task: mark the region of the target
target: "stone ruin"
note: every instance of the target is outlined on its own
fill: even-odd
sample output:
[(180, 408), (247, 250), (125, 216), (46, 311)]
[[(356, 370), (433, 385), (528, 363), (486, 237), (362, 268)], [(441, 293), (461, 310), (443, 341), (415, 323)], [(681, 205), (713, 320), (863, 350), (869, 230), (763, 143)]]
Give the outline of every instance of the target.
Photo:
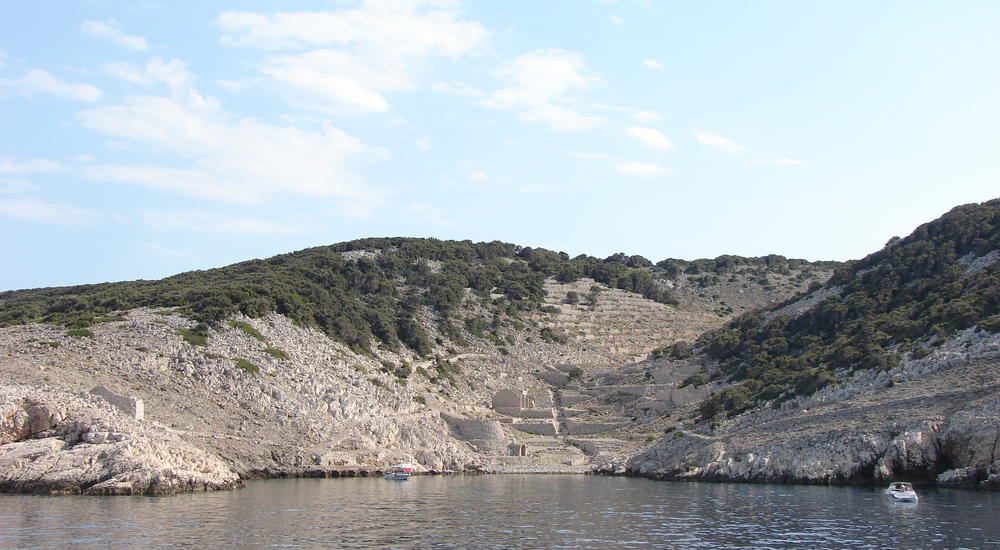
[(127, 396), (116, 393), (103, 386), (96, 386), (89, 391), (89, 393), (102, 398), (109, 403), (123, 412), (129, 415), (136, 420), (144, 420), (144, 404), (142, 400), (133, 396)]

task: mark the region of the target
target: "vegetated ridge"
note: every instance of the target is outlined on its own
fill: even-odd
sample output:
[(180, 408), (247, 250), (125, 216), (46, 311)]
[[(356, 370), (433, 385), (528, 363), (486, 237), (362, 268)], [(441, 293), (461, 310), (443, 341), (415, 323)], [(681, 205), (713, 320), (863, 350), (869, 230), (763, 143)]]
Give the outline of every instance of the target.
[(700, 403), (687, 438), (664, 439), (637, 457), (627, 466), (633, 471), (670, 478), (831, 482), (866, 482), (906, 477), (952, 486), (1000, 487), (1000, 455), (996, 455), (1000, 426), (1000, 199), (984, 203), (960, 206), (902, 239), (893, 238), (883, 250), (837, 268), (828, 282), (773, 309), (748, 313), (699, 339), (688, 365), (698, 365), (689, 381), (711, 390), (709, 397)]

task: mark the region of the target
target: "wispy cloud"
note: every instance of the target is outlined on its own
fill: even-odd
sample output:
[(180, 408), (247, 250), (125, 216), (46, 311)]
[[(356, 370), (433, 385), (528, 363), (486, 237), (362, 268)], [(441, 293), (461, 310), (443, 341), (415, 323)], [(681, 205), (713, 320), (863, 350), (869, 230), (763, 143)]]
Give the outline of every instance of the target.
[(178, 97), (192, 92), (195, 75), (188, 71), (186, 63), (177, 59), (172, 59), (168, 61), (158, 58), (154, 58), (142, 66), (126, 63), (112, 63), (104, 66), (105, 72), (119, 79), (137, 84), (148, 85), (164, 84), (168, 86), (173, 96)]
[(735, 155), (742, 154), (750, 150), (749, 148), (739, 144), (725, 137), (703, 131), (695, 127), (693, 131), (696, 141), (701, 144), (722, 149), (726, 153)]
[(431, 85), (431, 89), (439, 92), (462, 97), (475, 98), (480, 98), (485, 97), (486, 93), (464, 82), (458, 81), (450, 82), (437, 82)]
[(5, 90), (24, 97), (33, 97), (37, 95), (49, 95), (69, 100), (87, 102), (96, 102), (102, 95), (100, 89), (90, 84), (76, 84), (68, 83), (41, 69), (32, 69), (22, 76), (14, 79), (0, 79), (0, 96)]
[(90, 222), (95, 215), (92, 211), (61, 203), (55, 203), (35, 198), (12, 198), (10, 199), (0, 199), (0, 217), (5, 217), (41, 223), (63, 225), (84, 225)]
[(125, 34), (117, 20), (111, 19), (106, 21), (89, 20), (82, 22), (80, 28), (82, 32), (90, 35), (108, 40), (118, 45), (137, 51), (148, 51), (148, 45), (146, 40), (143, 36)]
[(753, 164), (783, 166), (800, 166), (806, 164), (803, 160), (797, 158), (785, 157), (779, 157), (775, 158), (748, 158), (747, 162)]
[(519, 111), (519, 118), (524, 121), (542, 122), (557, 130), (578, 130), (592, 127), (604, 122), (603, 118), (582, 114), (568, 95), (571, 90), (584, 89), (602, 80), (587, 74), (586, 64), (581, 54), (560, 50), (538, 50), (521, 56), (507, 63), (492, 73), (499, 78), (508, 82), (508, 86), (492, 93), (482, 104), (490, 108), (515, 110)]
[(268, 220), (253, 218), (232, 217), (216, 212), (200, 210), (166, 211), (149, 210), (143, 213), (143, 220), (148, 228), (155, 231), (174, 232), (219, 233), (240, 235), (249, 234), (282, 234), (295, 232), (293, 228), (285, 224)]
[(150, 152), (174, 157), (169, 162), (154, 164), (98, 164), (82, 168), (82, 173), (92, 179), (136, 184), (191, 197), (228, 202), (259, 202), (274, 194), (295, 194), (348, 201), (376, 203), (381, 199), (350, 166), (351, 160), (365, 154), (377, 156), (377, 152), (337, 128), (326, 126), (314, 132), (291, 126), (276, 126), (249, 118), (236, 118), (222, 109), (218, 101), (187, 87), (190, 80), (163, 79), (174, 90), (173, 97), (151, 96), (134, 97), (122, 104), (102, 107), (78, 113), (78, 119), (84, 127), (146, 149)]
[(32, 173), (49, 173), (64, 170), (63, 164), (47, 159), (35, 158), (19, 160), (11, 157), (0, 157), (0, 174), (16, 175)]
[(620, 163), (616, 165), (616, 170), (620, 173), (625, 175), (641, 177), (652, 177), (666, 174), (670, 172), (670, 168), (658, 164), (646, 162), (634, 161)]
[(0, 179), (0, 194), (9, 194), (22, 193), (35, 190), (37, 187), (27, 180), (20, 178), (6, 178), (4, 179)]
[(222, 43), (268, 50), (316, 48), (303, 53), (271, 56), (262, 61), (261, 71), (279, 84), (298, 106), (327, 111), (344, 109), (368, 112), (386, 112), (389, 108), (386, 92), (417, 89), (417, 78), (426, 59), (437, 56), (454, 58), (471, 51), (487, 38), (489, 33), (477, 22), (462, 20), (452, 4), (436, 1), (409, 0), (400, 2), (366, 1), (359, 8), (336, 11), (265, 14), (248, 12), (225, 12), (215, 21), (223, 32)]
[(674, 147), (674, 143), (668, 138), (660, 132), (651, 128), (633, 126), (626, 129), (626, 133), (631, 137), (646, 147), (656, 150), (663, 151), (668, 151)]
[(610, 17), (610, 21), (615, 24), (620, 25), (625, 23), (624, 19), (620, 17), (615, 15), (611, 15)]
[(665, 66), (661, 62), (651, 59), (647, 58), (642, 60), (643, 65), (650, 69), (657, 70), (661, 69)]

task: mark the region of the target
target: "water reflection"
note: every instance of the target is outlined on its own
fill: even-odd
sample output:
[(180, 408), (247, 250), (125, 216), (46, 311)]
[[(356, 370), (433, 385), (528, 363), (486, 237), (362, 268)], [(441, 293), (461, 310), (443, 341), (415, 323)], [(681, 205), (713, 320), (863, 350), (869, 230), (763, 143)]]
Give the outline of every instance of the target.
[(461, 476), (453, 477), (416, 477), (406, 482), (388, 482), (380, 479), (278, 480), (249, 482), (242, 491), (180, 495), (171, 497), (56, 497), (0, 495), (0, 548), (102, 548), (112, 546), (136, 548), (344, 548), (351, 549), (484, 548), (841, 548), (1000, 547), (1000, 536), (993, 522), (1000, 516), (1000, 499), (997, 494), (924, 489), (918, 503), (892, 503), (877, 489), (863, 488), (667, 483), (636, 479), (577, 476)]

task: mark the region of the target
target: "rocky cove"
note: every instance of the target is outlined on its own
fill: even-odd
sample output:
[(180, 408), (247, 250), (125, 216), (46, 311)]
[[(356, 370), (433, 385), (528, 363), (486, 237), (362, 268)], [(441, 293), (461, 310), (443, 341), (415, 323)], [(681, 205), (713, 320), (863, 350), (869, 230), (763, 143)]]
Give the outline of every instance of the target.
[(593, 286), (593, 280), (567, 285), (546, 283), (551, 310), (531, 322), (558, 329), (566, 341), (550, 342), (508, 327), (503, 334), (505, 353), (489, 340), (471, 338), (430, 359), (384, 350), (364, 355), (275, 313), (256, 319), (235, 316), (212, 331), (203, 344), (184, 337), (195, 323), (171, 310), (136, 309), (123, 312), (80, 333), (41, 323), (0, 328), (0, 491), (103, 494), (158, 494), (240, 487), (242, 479), (263, 477), (373, 475), (394, 461), (413, 461), (421, 472), (595, 473), (648, 476), (658, 479), (843, 484), (913, 479), (946, 487), (1000, 488), (1000, 337), (987, 331), (969, 330), (919, 359), (905, 361), (893, 371), (844, 373), (842, 383), (772, 408), (757, 409), (720, 422), (699, 420), (696, 406), (714, 386), (680, 387), (705, 359), (681, 360), (648, 356), (653, 348), (693, 337), (725, 320), (690, 307), (670, 308), (617, 289), (606, 289), (591, 307), (564, 305), (563, 298), (571, 289)]

